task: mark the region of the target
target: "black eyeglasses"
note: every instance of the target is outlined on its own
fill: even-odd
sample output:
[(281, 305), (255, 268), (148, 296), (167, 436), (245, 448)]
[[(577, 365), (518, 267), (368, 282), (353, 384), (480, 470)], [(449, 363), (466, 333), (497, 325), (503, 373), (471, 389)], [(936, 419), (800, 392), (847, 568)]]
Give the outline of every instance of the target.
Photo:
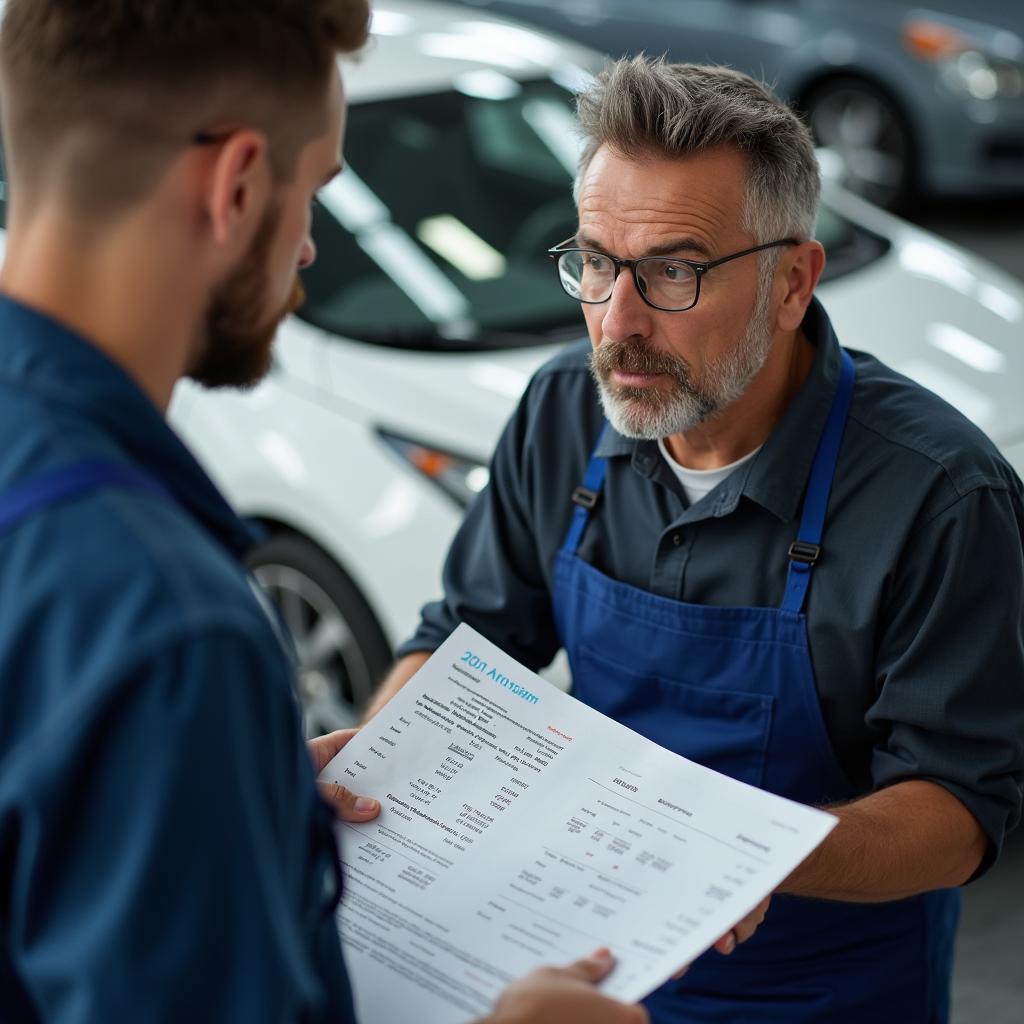
[(763, 244), (710, 261), (704, 262), (653, 256), (633, 260), (621, 259), (599, 251), (569, 247), (576, 239), (570, 239), (548, 250), (549, 257), (555, 260), (561, 287), (571, 297), (585, 304), (600, 304), (610, 300), (619, 272), (624, 268), (630, 268), (639, 294), (648, 305), (661, 311), (683, 311), (693, 308), (699, 299), (702, 276), (724, 263), (770, 248), (800, 244), (796, 239), (788, 238)]

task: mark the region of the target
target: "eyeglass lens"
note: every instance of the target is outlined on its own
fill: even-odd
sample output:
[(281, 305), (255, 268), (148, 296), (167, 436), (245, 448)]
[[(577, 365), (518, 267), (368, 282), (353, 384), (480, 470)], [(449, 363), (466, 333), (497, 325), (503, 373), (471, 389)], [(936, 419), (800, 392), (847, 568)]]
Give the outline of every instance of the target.
[[(648, 300), (657, 306), (667, 309), (683, 309), (693, 305), (697, 288), (697, 275), (687, 264), (669, 259), (649, 257), (638, 262), (636, 269), (641, 289)], [(615, 265), (611, 259), (597, 252), (583, 251), (568, 251), (560, 255), (558, 262), (559, 275), (564, 289), (570, 296), (584, 302), (601, 303), (611, 298), (616, 276)]]

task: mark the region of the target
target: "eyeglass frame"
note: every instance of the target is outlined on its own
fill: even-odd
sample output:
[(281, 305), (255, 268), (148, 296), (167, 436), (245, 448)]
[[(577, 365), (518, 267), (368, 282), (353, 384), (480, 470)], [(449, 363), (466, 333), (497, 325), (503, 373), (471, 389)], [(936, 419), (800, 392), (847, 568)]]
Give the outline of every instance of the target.
[(237, 129), (226, 129), (217, 132), (201, 130), (194, 133), (191, 138), (191, 144), (197, 146), (202, 146), (217, 145), (227, 140), (235, 133)]
[[(562, 255), (572, 252), (591, 253), (610, 260), (615, 268), (611, 291), (605, 300), (586, 300), (572, 295), (562, 286), (568, 296), (583, 304), (602, 304), (611, 300), (617, 278), (624, 267), (630, 269), (637, 292), (645, 303), (656, 310), (668, 312), (685, 312), (695, 307), (700, 297), (702, 279), (705, 274), (723, 264), (742, 257), (774, 247), (802, 244), (797, 239), (788, 238), (758, 245), (711, 261), (696, 261), (668, 256), (648, 256), (635, 259), (622, 259), (602, 251), (575, 246), (563, 247), (576, 240), (572, 237), (547, 250), (547, 255), (557, 264)], [(696, 280), (695, 295), (692, 303), (686, 307), (671, 308), (658, 306), (648, 298), (638, 276), (637, 266), (649, 260), (661, 260), (685, 265), (693, 271)], [(558, 278), (561, 284), (561, 273)]]

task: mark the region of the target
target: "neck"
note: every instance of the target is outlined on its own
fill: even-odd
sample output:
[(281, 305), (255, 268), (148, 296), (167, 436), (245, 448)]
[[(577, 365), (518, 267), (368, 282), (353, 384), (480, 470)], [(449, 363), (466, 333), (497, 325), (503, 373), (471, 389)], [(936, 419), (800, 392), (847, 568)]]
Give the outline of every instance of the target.
[(189, 302), (188, 283), (180, 268), (187, 265), (145, 211), (124, 218), (111, 228), (100, 231), (54, 212), (38, 212), (25, 224), (12, 217), (3, 269), (0, 273), (0, 289), (14, 299), (36, 309), (82, 336), (120, 365), (144, 391), (162, 413), (167, 411), (175, 383), (185, 371), (195, 330), (194, 302)]
[(801, 387), (813, 364), (815, 349), (800, 330), (776, 338), (765, 364), (744, 393), (722, 414), (715, 416), (684, 433), (673, 435), (665, 439), (666, 448), (678, 463), (688, 468), (706, 470), (729, 465), (764, 444), (786, 409)]

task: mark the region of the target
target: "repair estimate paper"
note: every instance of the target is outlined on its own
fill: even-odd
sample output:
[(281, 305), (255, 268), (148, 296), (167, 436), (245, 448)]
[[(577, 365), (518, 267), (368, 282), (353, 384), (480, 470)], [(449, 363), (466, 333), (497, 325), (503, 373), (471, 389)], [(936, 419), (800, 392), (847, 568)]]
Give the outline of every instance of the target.
[(543, 964), (562, 964), (607, 945), (618, 959), (603, 991), (629, 1001), (641, 999), (705, 950), (770, 893), (829, 834), (836, 818), (722, 776), (666, 750), (581, 703), (525, 669), (466, 625), (461, 625), (402, 690), (325, 769), (321, 777), (381, 799), (381, 815), (372, 823), (337, 826), (346, 887), (337, 918), (360, 1021), (456, 1024), (485, 1015), (508, 982)]

